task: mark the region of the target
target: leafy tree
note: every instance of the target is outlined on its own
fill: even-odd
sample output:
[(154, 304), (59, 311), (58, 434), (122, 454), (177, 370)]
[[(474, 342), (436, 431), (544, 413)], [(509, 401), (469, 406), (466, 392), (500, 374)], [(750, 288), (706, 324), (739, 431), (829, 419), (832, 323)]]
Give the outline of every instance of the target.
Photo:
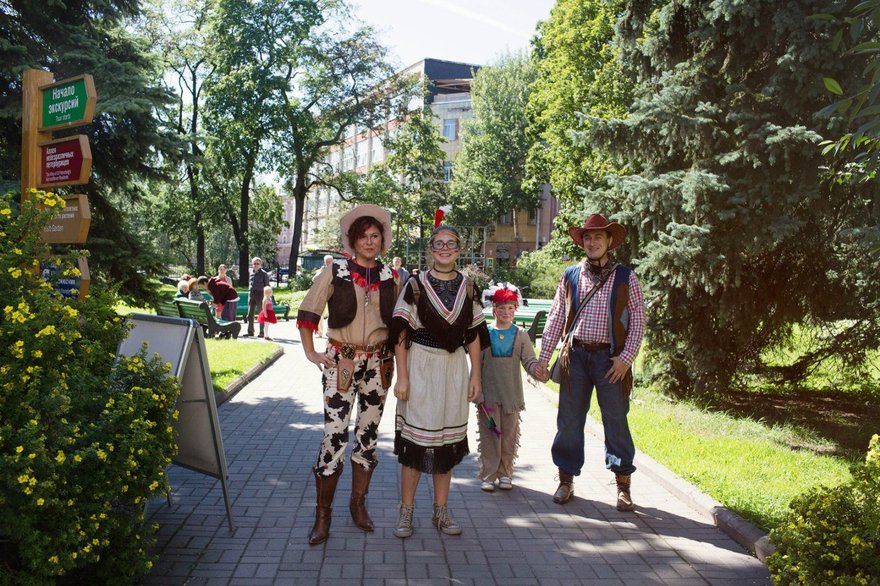
[[(629, 240), (651, 300), (649, 344), (655, 353), (652, 363), (662, 381), (679, 390), (721, 391), (738, 378), (752, 373), (790, 382), (802, 379), (816, 361), (833, 354), (858, 364), (880, 342), (877, 315), (863, 310), (877, 305), (876, 262), (867, 281), (854, 279), (858, 266), (868, 266), (863, 236), (877, 226), (876, 188), (848, 186), (826, 182), (818, 145), (822, 138), (840, 130), (815, 114), (827, 100), (822, 75), (848, 80), (853, 74), (830, 46), (833, 27), (807, 17), (827, 8), (822, 0), (782, 3), (760, 0), (747, 3), (673, 0), (657, 10), (644, 1), (630, 1), (620, 28), (624, 58), (639, 74), (638, 98), (628, 119), (587, 118), (591, 132), (580, 135), (580, 145), (599, 144), (629, 172), (609, 179), (609, 188), (588, 190), (586, 204), (618, 211), (616, 217), (631, 228)], [(795, 323), (826, 325), (822, 347), (795, 363), (775, 370), (763, 362), (762, 351), (783, 340)]]
[(374, 30), (355, 23), (344, 1), (315, 4), (318, 13), (294, 46), (295, 52), (285, 64), (283, 72), (286, 83), (275, 91), (283, 123), (275, 136), (276, 144), (274, 159), (277, 170), (286, 180), (288, 189), (296, 202), (291, 250), (288, 265), (293, 276), (296, 270), (302, 231), (303, 213), (308, 192), (315, 186), (331, 185), (336, 175), (328, 172), (323, 162), (331, 146), (341, 144), (346, 134), (353, 126), (359, 129), (375, 127), (379, 122), (393, 118), (394, 104), (405, 101), (411, 80), (394, 76), (385, 48), (376, 42)]
[(166, 125), (173, 130), (186, 145), (186, 155), (180, 160), (168, 161), (168, 175), (172, 178), (169, 184), (154, 187), (166, 197), (157, 202), (164, 212), (156, 223), (184, 250), (195, 240), (194, 258), (188, 261), (197, 274), (205, 274), (206, 248), (206, 232), (219, 221), (219, 206), (209, 198), (211, 193), (201, 176), (203, 164), (205, 138), (202, 126), (203, 88), (216, 67), (210, 57), (207, 40), (210, 2), (205, 0), (153, 0), (145, 6), (146, 17), (142, 27), (161, 55), (168, 74), (163, 78), (177, 99), (174, 109), (169, 109)]
[(815, 19), (833, 21), (839, 26), (832, 40), (832, 48), (841, 50), (842, 56), (854, 68), (862, 68), (862, 76), (851, 80), (844, 88), (835, 77), (824, 77), (825, 88), (840, 99), (822, 109), (819, 114), (833, 118), (842, 115), (847, 117), (843, 134), (825, 142), (824, 154), (832, 153), (836, 156), (831, 164), (836, 164), (840, 180), (867, 182), (876, 178), (880, 159), (880, 58), (880, 39), (877, 34), (880, 21), (880, 0), (864, 0), (856, 4), (849, 13), (822, 13), (811, 16)]
[(0, 57), (4, 64), (0, 79), (0, 176), (9, 179), (19, 178), (21, 133), (21, 74), (27, 68), (47, 68), (59, 79), (89, 72), (94, 76), (98, 97), (95, 120), (90, 125), (60, 134), (88, 133), (93, 157), (92, 176), (89, 184), (65, 190), (87, 194), (92, 212), (89, 240), (85, 246), (92, 253), (89, 260), (95, 287), (105, 284), (119, 285), (121, 294), (129, 298), (146, 299), (152, 292), (146, 276), (162, 269), (158, 255), (132, 231), (128, 218), (120, 210), (123, 203), (143, 196), (144, 179), (161, 176), (158, 156), (175, 156), (177, 146), (171, 135), (163, 129), (156, 114), (168, 106), (170, 97), (158, 82), (162, 73), (143, 39), (135, 34), (130, 26), (139, 15), (138, 3), (130, 0), (107, 0), (97, 3), (84, 0), (67, 0), (63, 3), (27, 0), (7, 0), (0, 9)]
[(526, 132), (527, 123), (526, 112), (531, 85), (535, 80), (535, 64), (524, 54), (503, 56), (493, 67), (484, 67), (476, 72), (471, 89), (474, 118), (464, 124), (462, 136), (463, 146), (455, 162), (455, 173), (451, 186), (451, 199), (454, 217), (467, 219), (469, 224), (489, 224), (504, 212), (535, 208), (539, 201), (539, 192), (535, 190), (525, 191), (522, 186), (525, 173), (525, 160), (530, 144)]
[(254, 191), (253, 205), (251, 215), (249, 240), (252, 254), (264, 259), (270, 267), (276, 263), (276, 255), (277, 237), (284, 225), (284, 208), (282, 199), (274, 186), (266, 184), (259, 184)]
[(547, 21), (539, 23), (533, 49), (537, 77), (530, 91), (528, 107), (530, 148), (526, 165), (527, 182), (525, 188), (527, 193), (537, 192), (545, 182), (551, 184), (554, 195), (565, 208), (580, 211), (582, 201), (577, 188), (594, 186), (608, 174), (615, 172), (615, 167), (602, 150), (586, 142), (573, 142), (571, 134), (574, 129), (584, 130), (579, 112), (600, 118), (625, 116), (633, 96), (633, 79), (623, 73), (623, 66), (617, 57), (619, 52), (613, 42), (615, 25), (625, 5), (624, 0), (558, 0)]
[[(238, 249), (239, 267), (250, 265), (250, 205), (256, 176), (260, 171), (269, 169), (272, 141), (283, 124), (292, 75), (310, 37), (323, 19), (318, 2), (307, 0), (231, 0), (210, 3), (208, 51), (215, 68), (214, 75), (205, 80), (207, 130), (213, 141), (205, 151), (210, 164), (208, 172), (211, 192), (231, 227)], [(242, 269), (239, 284), (247, 284), (247, 272)]]

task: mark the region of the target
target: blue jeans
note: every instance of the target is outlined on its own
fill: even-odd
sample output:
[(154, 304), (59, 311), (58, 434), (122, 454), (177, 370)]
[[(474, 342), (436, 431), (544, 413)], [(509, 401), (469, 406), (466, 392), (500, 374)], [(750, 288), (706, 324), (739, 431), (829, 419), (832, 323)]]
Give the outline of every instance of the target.
[(606, 468), (616, 473), (628, 475), (637, 470), (633, 464), (635, 449), (628, 425), (629, 398), (624, 397), (620, 383), (611, 384), (604, 375), (611, 368), (610, 350), (590, 351), (573, 346), (570, 353), (571, 359), (570, 385), (566, 388), (560, 387), (557, 420), (557, 431), (551, 450), (554, 464), (563, 471), (576, 476), (580, 474), (584, 461), (584, 430), (593, 390), (596, 389), (604, 429)]

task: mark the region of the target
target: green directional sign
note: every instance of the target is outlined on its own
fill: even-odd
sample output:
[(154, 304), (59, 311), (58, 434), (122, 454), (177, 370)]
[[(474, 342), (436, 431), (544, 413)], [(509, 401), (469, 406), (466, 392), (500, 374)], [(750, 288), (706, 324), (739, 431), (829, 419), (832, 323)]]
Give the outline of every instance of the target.
[(78, 126), (88, 124), (93, 120), (96, 100), (96, 93), (92, 76), (88, 74), (64, 80), (45, 86), (40, 87), (42, 102), (40, 132)]

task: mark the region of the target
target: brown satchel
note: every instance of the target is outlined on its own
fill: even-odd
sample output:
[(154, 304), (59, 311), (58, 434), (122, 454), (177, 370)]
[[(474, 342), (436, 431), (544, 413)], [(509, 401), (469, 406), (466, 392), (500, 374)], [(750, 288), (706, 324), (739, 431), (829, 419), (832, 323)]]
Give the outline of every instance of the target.
[(599, 284), (590, 291), (579, 306), (574, 318), (571, 322), (571, 331), (566, 335), (556, 360), (551, 367), (550, 378), (553, 382), (562, 385), (563, 380), (568, 383), (570, 375), (570, 352), (573, 340), (575, 327), (578, 319), (595, 293), (603, 287), (605, 283), (616, 270), (616, 266), (601, 280)]

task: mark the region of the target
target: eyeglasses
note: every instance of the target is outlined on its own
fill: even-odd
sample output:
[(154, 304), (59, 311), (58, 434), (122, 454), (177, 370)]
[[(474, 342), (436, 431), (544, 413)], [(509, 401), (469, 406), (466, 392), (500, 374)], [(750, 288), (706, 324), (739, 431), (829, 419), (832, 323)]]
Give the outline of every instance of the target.
[(437, 251), (447, 249), (454, 251), (459, 249), (460, 245), (459, 241), (455, 240), (443, 241), (436, 240), (431, 242), (431, 246), (432, 250)]

